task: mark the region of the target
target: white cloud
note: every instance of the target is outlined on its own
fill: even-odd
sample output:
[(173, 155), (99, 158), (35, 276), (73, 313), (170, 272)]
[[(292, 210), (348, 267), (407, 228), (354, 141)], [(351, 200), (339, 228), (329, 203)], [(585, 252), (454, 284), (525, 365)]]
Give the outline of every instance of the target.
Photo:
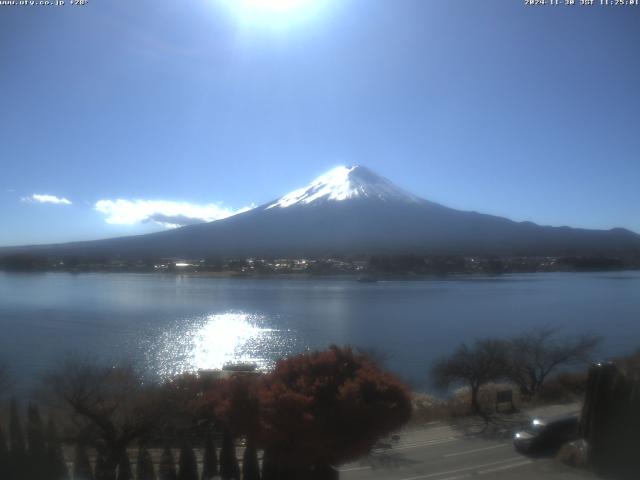
[(70, 205), (73, 203), (66, 198), (62, 197), (58, 197), (53, 195), (43, 194), (33, 194), (28, 197), (24, 197), (21, 199), (23, 202), (36, 203), (47, 203), (61, 205)]
[(95, 210), (106, 215), (106, 222), (110, 224), (118, 224), (131, 225), (139, 223), (154, 222), (167, 228), (175, 228), (196, 223), (208, 222), (221, 219), (250, 210), (256, 206), (245, 207), (237, 210), (217, 204), (194, 204), (186, 202), (181, 202), (157, 200), (135, 200), (118, 199), (114, 200), (100, 200), (93, 205)]

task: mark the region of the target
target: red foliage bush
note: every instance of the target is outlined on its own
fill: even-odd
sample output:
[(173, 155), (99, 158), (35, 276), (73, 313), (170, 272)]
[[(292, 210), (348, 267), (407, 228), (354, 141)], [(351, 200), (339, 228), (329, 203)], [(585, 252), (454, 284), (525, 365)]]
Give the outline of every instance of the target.
[(238, 374), (203, 385), (194, 377), (185, 376), (172, 386), (178, 398), (189, 397), (192, 413), (199, 418), (210, 418), (224, 430), (229, 437), (245, 436), (250, 447), (263, 448), (278, 468), (310, 472), (357, 458), (367, 453), (380, 437), (395, 430), (408, 421), (411, 415), (411, 402), (408, 390), (398, 379), (378, 367), (375, 362), (363, 354), (355, 353), (349, 348), (333, 347), (327, 350), (299, 355), (279, 362), (273, 372), (265, 376)]
[(398, 428), (409, 420), (411, 413), (411, 405), (409, 393), (404, 385), (393, 376), (379, 369), (374, 362), (363, 355), (354, 353), (351, 349), (332, 346), (329, 350), (299, 355), (279, 362), (273, 372), (265, 377), (260, 386), (260, 401), (261, 443), (278, 461), (291, 465), (331, 465), (351, 460), (367, 453), (380, 437)]
[(230, 377), (218, 383), (217, 387), (208, 397), (214, 406), (215, 416), (233, 436), (244, 435), (252, 439), (257, 437), (259, 429), (259, 408), (258, 387), (259, 377), (251, 374), (235, 374)]

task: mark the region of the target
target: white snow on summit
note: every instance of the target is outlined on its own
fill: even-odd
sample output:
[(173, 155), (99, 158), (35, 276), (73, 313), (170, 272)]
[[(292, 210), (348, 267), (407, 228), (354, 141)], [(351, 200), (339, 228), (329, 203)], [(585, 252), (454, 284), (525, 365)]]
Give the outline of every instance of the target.
[(335, 168), (315, 179), (310, 185), (290, 192), (264, 209), (268, 209), (277, 207), (284, 208), (296, 205), (310, 204), (321, 201), (341, 201), (356, 198), (367, 198), (381, 200), (387, 202), (402, 202), (417, 203), (423, 200), (401, 189), (385, 178), (381, 177), (364, 167), (356, 165), (347, 167), (343, 166)]

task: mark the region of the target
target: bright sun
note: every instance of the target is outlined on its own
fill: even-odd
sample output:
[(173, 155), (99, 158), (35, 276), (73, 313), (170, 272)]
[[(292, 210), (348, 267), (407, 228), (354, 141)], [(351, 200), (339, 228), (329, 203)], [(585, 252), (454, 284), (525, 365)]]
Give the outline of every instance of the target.
[(260, 23), (270, 25), (283, 25), (308, 18), (316, 13), (319, 9), (328, 0), (221, 0), (224, 5), (231, 10), (231, 12), (245, 22), (250, 23)]
[(309, 4), (311, 0), (235, 0), (235, 3), (239, 4), (241, 8), (249, 9), (266, 12), (276, 12), (285, 13), (296, 9), (303, 8), (305, 4)]

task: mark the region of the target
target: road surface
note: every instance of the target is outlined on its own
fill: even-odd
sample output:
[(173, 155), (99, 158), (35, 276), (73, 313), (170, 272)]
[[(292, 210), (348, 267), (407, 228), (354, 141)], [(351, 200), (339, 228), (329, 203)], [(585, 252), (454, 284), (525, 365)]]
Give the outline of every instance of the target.
[(452, 423), (432, 423), (419, 428), (402, 432), (396, 437), (384, 441), (368, 456), (357, 462), (339, 468), (341, 480), (460, 480), (470, 478), (478, 480), (503, 479), (532, 480), (545, 479), (564, 480), (594, 479), (593, 474), (564, 465), (552, 458), (533, 458), (519, 454), (514, 449), (511, 442), (512, 433), (528, 421), (528, 417), (542, 415), (551, 416), (579, 411), (579, 405), (548, 407), (541, 411), (529, 412), (525, 415), (502, 415), (493, 417), (488, 424), (478, 419), (467, 419)]

